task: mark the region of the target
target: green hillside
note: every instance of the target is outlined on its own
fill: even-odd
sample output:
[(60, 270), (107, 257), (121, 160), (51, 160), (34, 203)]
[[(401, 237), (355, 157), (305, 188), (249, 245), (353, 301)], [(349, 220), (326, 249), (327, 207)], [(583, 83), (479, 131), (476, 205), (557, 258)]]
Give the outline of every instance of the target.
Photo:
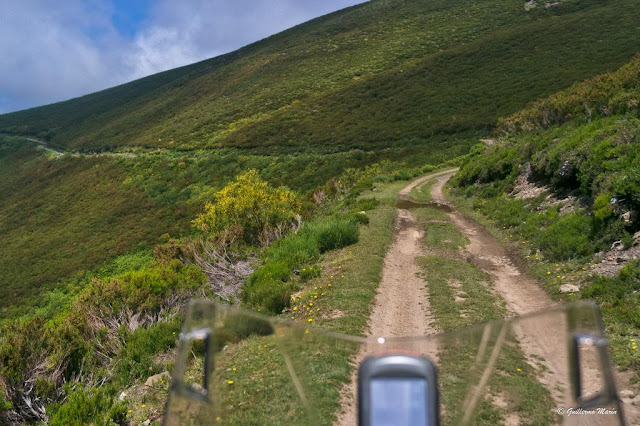
[(590, 0), (568, 1), (550, 9), (538, 8), (525, 12), (521, 0), (429, 1), (371, 1), (312, 21), (229, 54), (73, 100), (0, 117), (0, 132), (37, 135), (50, 140), (52, 145), (77, 150), (102, 150), (130, 146), (191, 148), (225, 146), (304, 145), (320, 151), (388, 147), (392, 144), (429, 144), (431, 135), (477, 129), (490, 129), (500, 116), (514, 112), (539, 96), (554, 93), (576, 81), (619, 66), (637, 51), (640, 5), (631, 0), (605, 2)]
[(640, 35), (640, 5), (634, 1), (566, 1), (555, 7), (525, 10), (521, 1), (373, 1), (322, 17), (223, 56), (68, 101), (0, 116), (0, 133), (35, 137), (64, 152), (122, 151), (135, 155), (94, 156), (69, 155), (48, 160), (28, 142), (2, 136), (0, 214), (2, 230), (0, 241), (6, 261), (0, 264), (0, 309), (22, 304), (25, 296), (34, 297), (80, 269), (92, 270), (117, 255), (152, 245), (161, 234), (181, 235), (190, 231), (190, 221), (214, 191), (243, 170), (256, 167), (267, 181), (307, 193), (347, 169), (386, 160), (414, 165), (436, 164), (466, 153), (477, 138), (487, 134), (500, 117), (517, 111), (531, 101), (564, 88), (577, 81), (620, 66), (636, 52)]
[[(640, 359), (633, 338), (640, 328), (637, 260), (605, 278), (592, 272), (594, 254), (619, 241), (628, 248), (640, 226), (638, 82), (640, 77), (640, 4), (635, 0), (570, 0), (526, 10), (521, 0), (376, 0), (322, 17), (223, 56), (68, 101), (0, 116), (0, 423), (99, 424), (138, 424), (161, 416), (168, 383), (142, 387), (150, 375), (172, 371), (179, 324), (187, 299), (204, 296), (275, 314), (290, 306), (292, 319), (354, 334), (362, 331), (382, 268), (384, 253), (392, 240), (396, 198), (405, 181), (445, 165), (462, 164), (450, 190), (456, 203), (506, 239), (556, 298), (594, 297), (602, 305), (617, 365), (639, 369)], [(337, 383), (349, 377), (345, 356), (326, 353), (322, 361), (341, 370), (327, 385), (338, 401)], [(237, 330), (246, 350), (258, 349), (251, 324)], [(326, 400), (322, 408), (327, 423), (336, 413), (335, 401)], [(231, 296), (216, 291), (218, 282), (237, 286)], [(560, 293), (565, 284), (580, 285), (576, 293)], [(247, 355), (256, 362), (269, 361), (258, 351)], [(490, 146), (476, 144), (479, 138), (496, 138)], [(525, 190), (538, 194), (532, 197), (515, 196)], [(249, 380), (253, 372), (237, 370)], [(224, 278), (210, 279), (222, 269)]]

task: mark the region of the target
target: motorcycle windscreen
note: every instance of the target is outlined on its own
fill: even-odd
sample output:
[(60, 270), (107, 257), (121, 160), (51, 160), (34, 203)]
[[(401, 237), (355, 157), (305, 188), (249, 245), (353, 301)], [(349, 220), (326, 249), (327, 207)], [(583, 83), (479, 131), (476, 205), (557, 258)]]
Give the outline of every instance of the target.
[(398, 353), (426, 357), (436, 366), (437, 383), (422, 383), (385, 378), (371, 379), (372, 424), (388, 424), (388, 417), (399, 416), (416, 424), (432, 416), (416, 402), (432, 392), (438, 395), (437, 408), (441, 424), (576, 424), (612, 425), (623, 424), (623, 413), (617, 397), (598, 307), (589, 302), (580, 302), (539, 313), (432, 336), (396, 337), (375, 336), (367, 338), (338, 334), (205, 301), (195, 301), (189, 306), (180, 339), (164, 421), (166, 425), (205, 424), (254, 425), (353, 425), (358, 424), (357, 369), (364, 357)]

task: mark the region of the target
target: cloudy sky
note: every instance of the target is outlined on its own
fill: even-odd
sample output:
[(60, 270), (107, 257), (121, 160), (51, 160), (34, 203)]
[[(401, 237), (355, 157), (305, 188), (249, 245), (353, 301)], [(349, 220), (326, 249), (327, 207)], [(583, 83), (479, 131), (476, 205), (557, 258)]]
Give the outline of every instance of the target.
[(318, 16), (359, 3), (364, 0), (63, 0), (0, 0), (0, 114), (67, 99), (116, 85), (154, 73), (225, 53)]

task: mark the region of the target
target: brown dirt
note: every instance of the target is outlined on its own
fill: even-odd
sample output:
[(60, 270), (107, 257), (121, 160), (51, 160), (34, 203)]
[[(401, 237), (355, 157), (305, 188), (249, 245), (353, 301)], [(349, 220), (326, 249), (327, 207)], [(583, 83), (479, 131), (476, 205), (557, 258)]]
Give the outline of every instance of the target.
[[(375, 337), (423, 336), (438, 333), (430, 324), (429, 302), (425, 288), (426, 282), (420, 277), (421, 271), (415, 258), (425, 255), (421, 243), (423, 231), (409, 210), (398, 208), (396, 215), (394, 242), (385, 256), (381, 280), (369, 321), (368, 335)], [(341, 411), (336, 425), (348, 426), (357, 424), (357, 405), (354, 397), (356, 393), (356, 376), (354, 371), (351, 383), (342, 390)], [(430, 178), (440, 174), (432, 174), (421, 178), (411, 183), (400, 192), (400, 197), (407, 197), (412, 188)], [(354, 361), (356, 366), (370, 350), (364, 346)], [(431, 348), (427, 353), (435, 358), (435, 348)]]
[[(539, 287), (536, 281), (526, 276), (518, 267), (502, 245), (479, 225), (473, 221), (468, 219), (456, 211), (452, 211), (447, 214), (454, 224), (470, 241), (466, 249), (465, 259), (491, 275), (497, 293), (504, 298), (511, 313), (518, 316), (547, 309), (556, 305), (550, 298), (544, 290)], [(445, 184), (454, 172), (439, 176), (432, 189), (432, 200), (444, 204), (448, 203), (445, 198), (442, 189)]]

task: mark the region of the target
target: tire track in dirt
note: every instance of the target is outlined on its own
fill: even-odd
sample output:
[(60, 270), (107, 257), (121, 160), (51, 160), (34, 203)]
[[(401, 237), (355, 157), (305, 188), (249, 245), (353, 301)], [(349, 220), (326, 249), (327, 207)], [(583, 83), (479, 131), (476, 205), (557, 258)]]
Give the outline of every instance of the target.
[[(396, 214), (394, 240), (385, 257), (381, 279), (368, 324), (368, 335), (378, 337), (424, 336), (438, 333), (430, 321), (431, 316), (425, 281), (420, 277), (421, 270), (415, 259), (425, 255), (421, 242), (424, 231), (409, 210), (398, 208)], [(343, 426), (351, 426), (357, 424), (357, 402), (355, 398), (357, 386), (356, 368), (354, 368), (351, 383), (342, 390), (341, 410), (336, 425)], [(428, 179), (440, 174), (431, 174), (412, 182), (399, 193), (400, 197), (407, 197), (412, 188)], [(370, 353), (372, 348), (363, 346), (354, 361), (356, 367), (366, 354)], [(435, 358), (436, 347), (415, 347), (416, 350)], [(393, 348), (385, 346), (385, 351)]]
[[(504, 299), (509, 313), (516, 317), (540, 311), (558, 306), (538, 284), (536, 280), (529, 277), (522, 271), (504, 247), (480, 225), (452, 209), (447, 214), (453, 223), (470, 241), (466, 248), (465, 259), (491, 276), (496, 293)], [(534, 324), (523, 321), (514, 327), (520, 341), (522, 349), (530, 364), (538, 370), (537, 361), (542, 358), (547, 369), (542, 372), (541, 383), (547, 387), (560, 407), (567, 408), (564, 401), (571, 401), (569, 377), (569, 361), (566, 346), (558, 343), (558, 338), (548, 330), (566, 329), (562, 324), (558, 324), (558, 316), (537, 319)], [(437, 176), (431, 191), (432, 202), (450, 206), (443, 193), (443, 186), (455, 174), (455, 170)], [(598, 384), (600, 380), (600, 372), (596, 362), (582, 364), (583, 368), (585, 383)], [(634, 424), (639, 421), (637, 409), (626, 407), (626, 419)], [(612, 424), (611, 420), (603, 416), (590, 416), (588, 424)], [(564, 424), (585, 424), (586, 419), (582, 416), (564, 417)], [(619, 374), (617, 380), (623, 384), (627, 381)], [(587, 394), (599, 390), (597, 385), (595, 389), (586, 389)]]

